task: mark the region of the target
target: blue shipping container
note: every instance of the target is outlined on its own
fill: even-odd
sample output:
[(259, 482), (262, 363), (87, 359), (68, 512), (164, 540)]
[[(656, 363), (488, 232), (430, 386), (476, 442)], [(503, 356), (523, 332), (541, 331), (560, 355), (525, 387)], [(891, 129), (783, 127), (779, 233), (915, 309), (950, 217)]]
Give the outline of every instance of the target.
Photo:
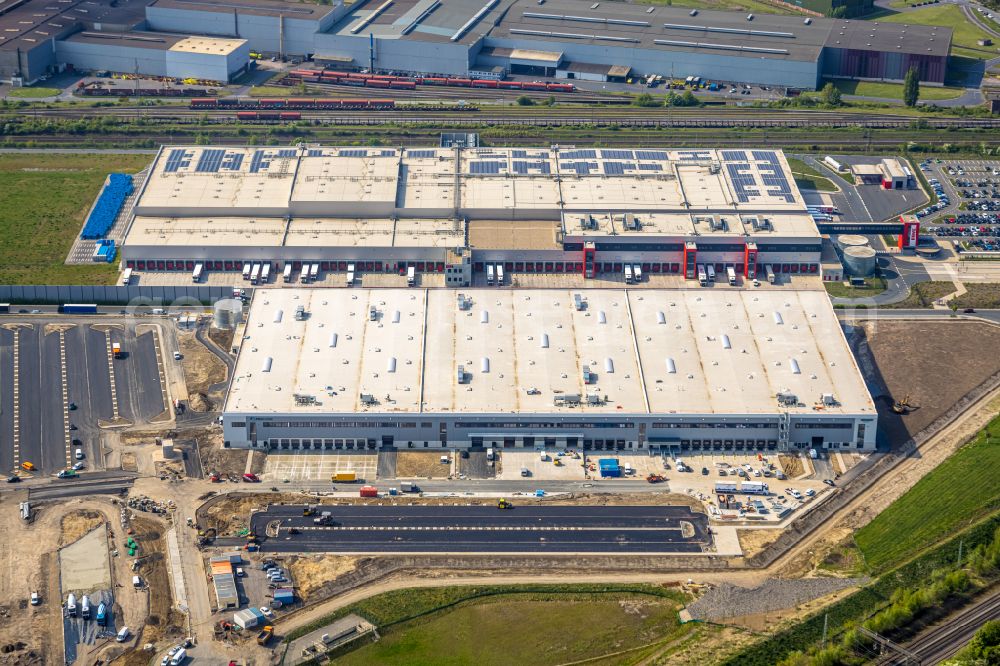
[(279, 601), (283, 604), (290, 604), (294, 602), (294, 591), (290, 588), (279, 588), (274, 591), (273, 599)]
[(599, 468), (601, 477), (620, 477), (621, 473), (618, 461), (617, 459), (599, 459)]

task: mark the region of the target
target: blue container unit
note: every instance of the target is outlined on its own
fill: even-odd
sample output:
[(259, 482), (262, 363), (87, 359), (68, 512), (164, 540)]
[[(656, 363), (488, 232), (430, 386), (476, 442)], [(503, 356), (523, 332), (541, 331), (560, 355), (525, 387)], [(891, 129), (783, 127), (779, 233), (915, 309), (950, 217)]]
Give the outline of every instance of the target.
[(98, 262), (104, 262), (111, 263), (114, 261), (116, 254), (116, 248), (115, 241), (112, 239), (97, 240), (93, 257), (93, 261)]
[(275, 601), (279, 601), (285, 606), (294, 602), (294, 592), (292, 588), (278, 588), (274, 590), (273, 597)]
[(600, 475), (602, 477), (621, 477), (621, 468), (620, 470), (618, 459), (610, 458), (606, 458), (598, 460)]
[(103, 237), (112, 227), (126, 199), (133, 191), (133, 183), (132, 176), (128, 174), (112, 173), (108, 178), (84, 225), (81, 235), (81, 239), (98, 239)]

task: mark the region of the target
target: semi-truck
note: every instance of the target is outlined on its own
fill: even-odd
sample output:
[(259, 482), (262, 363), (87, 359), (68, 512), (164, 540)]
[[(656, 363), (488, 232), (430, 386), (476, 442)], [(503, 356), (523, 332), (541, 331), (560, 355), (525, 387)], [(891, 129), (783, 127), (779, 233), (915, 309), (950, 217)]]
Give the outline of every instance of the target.
[(81, 601), (80, 614), (83, 619), (90, 619), (91, 609), (90, 600), (88, 595), (83, 595)]
[(71, 593), (68, 596), (66, 606), (66, 610), (70, 617), (75, 617), (77, 614), (77, 602), (75, 594)]
[(503, 286), (505, 281), (504, 270), (502, 264), (496, 264), (496, 274), (497, 286)]
[(355, 264), (350, 262), (347, 266), (346, 286), (353, 286), (355, 279)]
[(242, 278), (245, 280), (249, 280), (251, 275), (252, 269), (252, 265), (249, 261), (243, 264), (242, 273)]
[(633, 270), (633, 278), (635, 283), (637, 284), (642, 282), (642, 272), (640, 264), (634, 264), (632, 268)]
[(632, 268), (630, 264), (624, 264), (624, 278), (625, 284), (633, 284), (633, 275)]
[(711, 264), (707, 264), (706, 269), (708, 281), (714, 283), (716, 280), (716, 273), (714, 268)]
[(113, 358), (118, 359), (122, 358), (122, 351), (121, 344), (117, 342), (112, 343), (112, 348)]
[(200, 262), (195, 264), (195, 266), (192, 272), (192, 283), (199, 283), (203, 277), (204, 267), (203, 263)]
[(133, 270), (130, 268), (126, 268), (123, 272), (121, 283), (124, 286), (129, 286), (131, 279)]
[(409, 266), (407, 269), (407, 286), (411, 287), (414, 286), (416, 281), (415, 276), (415, 267)]
[(260, 277), (261, 263), (253, 263), (252, 266), (250, 276), (250, 281), (252, 285), (258, 284)]
[(734, 267), (728, 266), (726, 269), (727, 273), (728, 281), (730, 285), (735, 286), (736, 284), (736, 275)]
[(703, 264), (698, 264), (697, 268), (699, 284), (702, 286), (707, 286), (707, 273)]
[(313, 263), (310, 267), (309, 272), (310, 282), (314, 282), (318, 279), (320, 267), (319, 263)]
[(332, 475), (331, 480), (334, 482), (353, 482), (357, 481), (357, 476), (356, 472), (352, 471), (346, 472), (337, 472)]
[(486, 269), (487, 267), (487, 285), (491, 287), (494, 283), (494, 268), (493, 264), (487, 264)]
[(766, 279), (767, 278), (767, 283), (774, 284), (776, 279), (775, 274), (770, 264), (765, 266)]
[(262, 266), (260, 281), (261, 284), (268, 284), (270, 278), (271, 262), (265, 262)]
[(292, 272), (292, 264), (289, 262), (287, 262), (284, 267), (283, 272), (283, 280), (285, 283), (289, 283), (293, 281)]

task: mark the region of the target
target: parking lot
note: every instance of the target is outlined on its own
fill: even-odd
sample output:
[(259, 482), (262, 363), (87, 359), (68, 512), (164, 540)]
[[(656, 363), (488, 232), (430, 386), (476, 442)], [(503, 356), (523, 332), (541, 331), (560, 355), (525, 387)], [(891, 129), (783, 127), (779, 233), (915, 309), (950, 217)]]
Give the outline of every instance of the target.
[(289, 454), (272, 453), (268, 455), (262, 477), (265, 481), (331, 481), (331, 477), (338, 472), (355, 472), (358, 480), (375, 481), (378, 464), (378, 455), (375, 451), (368, 453), (330, 453), (306, 451)]
[(1000, 161), (972, 160), (950, 161), (925, 160), (920, 167), (938, 196), (940, 203), (917, 212), (917, 216), (934, 220), (924, 229), (927, 233), (950, 240), (958, 251), (1000, 252)]
[[(146, 422), (165, 411), (161, 365), (153, 332), (149, 326), (141, 326), (138, 335), (134, 326), (123, 322), (97, 325), (86, 321), (54, 317), (21, 317), (1, 320), (0, 329), (0, 469), (7, 471), (19, 469), (22, 475), (51, 473), (78, 463), (84, 470), (101, 467), (99, 443), (103, 426)], [(112, 346), (120, 343), (123, 353), (120, 359), (112, 359)], [(81, 448), (86, 459), (77, 461), (74, 448)], [(24, 463), (30, 463), (36, 470), (20, 469)]]
[[(570, 454), (559, 456), (557, 451), (549, 451), (541, 452), (530, 450), (506, 450), (497, 453), (500, 457), (498, 478), (502, 480), (513, 480), (525, 478), (532, 478), (542, 480), (585, 480), (585, 470), (582, 465), (582, 458), (575, 458)], [(528, 470), (526, 475), (522, 470)]]
[[(885, 190), (880, 185), (855, 185), (846, 183), (840, 178), (831, 174), (830, 178), (842, 189), (841, 193), (823, 193), (840, 212), (842, 221), (877, 222), (887, 220), (926, 202), (928, 198), (921, 189)], [(884, 156), (871, 157), (835, 155), (834, 158), (843, 165), (858, 164), (878, 164)], [(821, 162), (822, 156), (812, 156), (814, 161), (806, 159), (806, 162), (824, 174), (829, 172), (829, 168)]]

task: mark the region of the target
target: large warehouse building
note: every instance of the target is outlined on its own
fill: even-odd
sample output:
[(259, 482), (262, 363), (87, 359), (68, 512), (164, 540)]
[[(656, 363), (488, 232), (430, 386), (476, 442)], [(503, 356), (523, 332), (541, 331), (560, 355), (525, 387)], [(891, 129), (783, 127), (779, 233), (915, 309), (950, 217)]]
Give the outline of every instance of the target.
[[(815, 88), (824, 77), (899, 80), (914, 66), (925, 84), (943, 84), (952, 33), (951, 28), (865, 21), (694, 10), (679, 7), (635, 5), (619, 2), (592, 3), (579, 0), (412, 0), (361, 0), (328, 5), (262, 0), (217, 3), (198, 0), (20, 0), (0, 9), (0, 79), (33, 81), (52, 69), (71, 65), (79, 69), (112, 69), (150, 74), (179, 71), (196, 78), (227, 80), (247, 66), (249, 49), (275, 55), (322, 61), (344, 68), (369, 68), (402, 72), (496, 77), (507, 73), (598, 80), (653, 74), (683, 78), (691, 75), (722, 82), (741, 82), (795, 88)], [(194, 51), (175, 48), (172, 39), (191, 35), (227, 38), (246, 44)]]
[(303, 265), (318, 264), (321, 271), (344, 271), (350, 263), (360, 272), (449, 272), (465, 265), (478, 272), (496, 263), (511, 273), (621, 273), (625, 264), (636, 264), (648, 273), (671, 273), (697, 280), (699, 264), (755, 278), (768, 272), (818, 274), (822, 240), (780, 150), (705, 150), (530, 148), (420, 149), (302, 146), (295, 148), (162, 147), (135, 203), (122, 250), (125, 266), (137, 270), (190, 270), (200, 263), (206, 271), (240, 271), (248, 262), (265, 263), (278, 274), (290, 263), (297, 276)]
[(588, 450), (762, 451), (819, 448), (871, 451), (875, 448), (876, 410), (824, 290), (748, 289), (723, 287), (713, 290), (537, 289), (456, 291), (443, 289), (263, 289), (254, 295), (224, 412), (224, 445), (272, 450), (348, 450), (384, 448), (580, 448)]

